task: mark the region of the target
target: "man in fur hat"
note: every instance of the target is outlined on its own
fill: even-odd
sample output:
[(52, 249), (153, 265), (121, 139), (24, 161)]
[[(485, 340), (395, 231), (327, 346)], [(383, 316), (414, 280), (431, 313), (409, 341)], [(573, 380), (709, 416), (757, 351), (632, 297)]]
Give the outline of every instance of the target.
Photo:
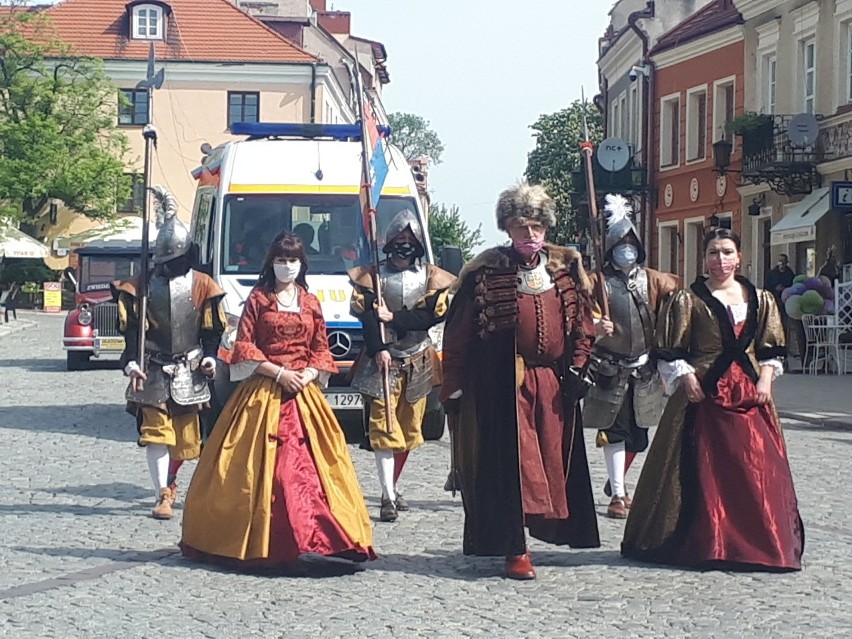
[(650, 357), (657, 315), (664, 296), (680, 287), (678, 278), (643, 266), (645, 252), (631, 218), (632, 210), (626, 199), (619, 195), (607, 195), (605, 209), (608, 227), (605, 240), (604, 275), (610, 315), (596, 320), (597, 340), (594, 346), (591, 369), (596, 382), (584, 400), (583, 419), (585, 427), (598, 429), (597, 446), (603, 449), (609, 479), (603, 491), (612, 498), (606, 514), (611, 518), (622, 519), (627, 517), (631, 501), (625, 486), (625, 474), (637, 454), (648, 447), (648, 428), (657, 425), (662, 411), (662, 385), (656, 366)]
[(211, 398), (207, 379), (215, 374), (217, 350), (226, 322), (220, 302), (225, 293), (207, 274), (191, 269), (191, 240), (188, 229), (176, 218), (177, 204), (173, 196), (160, 186), (153, 190), (158, 203), (158, 233), (153, 253), (154, 270), (149, 275), (145, 343), (145, 372), (139, 361), (138, 345), (140, 322), (139, 314), (138, 277), (115, 283), (113, 291), (118, 303), (119, 329), (127, 342), (120, 362), (130, 380), (126, 395), (129, 411), (136, 416), (139, 432), (138, 444), (146, 448), (146, 455), (156, 497), (152, 515), (156, 519), (169, 519), (173, 516), (172, 507), (177, 497), (176, 474), (183, 461), (198, 458), (201, 448), (200, 411)]
[(456, 292), (445, 324), (442, 399), (457, 424), (456, 451), (465, 515), (464, 554), (505, 557), (506, 577), (513, 579), (535, 579), (535, 574), (526, 545), (525, 525), (532, 536), (551, 543), (589, 549), (600, 545), (578, 405), (585, 385), (582, 374), (595, 339), (589, 284), (578, 251), (545, 243), (546, 232), (555, 224), (554, 203), (541, 186), (520, 185), (502, 192), (496, 210), (498, 227), (509, 235), (512, 245), (488, 249), (467, 264), (454, 288)]
[[(410, 452), (423, 444), (422, 424), (429, 392), (439, 383), (440, 365), (428, 329), (442, 322), (447, 311), (449, 288), (456, 277), (435, 265), (420, 263), (425, 253), (425, 237), (415, 213), (405, 208), (394, 217), (387, 227), (383, 251), (388, 258), (380, 264), (382, 299), (377, 300), (373, 287), (372, 268), (359, 266), (349, 272), (353, 287), (350, 312), (362, 321), (365, 350), (352, 381), (352, 386), (368, 397), (370, 409), (369, 428), (370, 447), (374, 451), (381, 490), (380, 521), (391, 522), (398, 518), (398, 512), (408, 510), (409, 506), (398, 489), (399, 479)], [(387, 426), (382, 375), (384, 368), (388, 371), (391, 393), (390, 401), (392, 430)], [(385, 341), (381, 340), (380, 323), (385, 325)]]

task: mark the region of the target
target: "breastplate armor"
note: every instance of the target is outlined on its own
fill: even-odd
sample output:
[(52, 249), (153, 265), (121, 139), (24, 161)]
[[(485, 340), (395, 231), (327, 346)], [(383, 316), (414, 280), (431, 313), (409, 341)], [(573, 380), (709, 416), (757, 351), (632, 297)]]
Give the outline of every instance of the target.
[(149, 288), (149, 296), (147, 313), (148, 321), (148, 328), (146, 332), (146, 348), (150, 352), (170, 354), (182, 354), (198, 347), (200, 339), (201, 313), (194, 305), (191, 297), (193, 281), (193, 275), (191, 271), (185, 275), (171, 279), (158, 276), (151, 277)]
[(609, 306), (610, 318), (615, 326), (612, 336), (601, 337), (595, 345), (613, 354), (628, 358), (637, 358), (650, 350), (651, 345), (646, 343), (645, 332), (640, 313), (630, 289), (634, 288), (648, 305), (648, 283), (647, 272), (641, 268), (637, 268), (625, 279), (615, 274), (606, 275), (606, 284)]
[[(390, 268), (384, 263), (380, 271), (382, 282), (382, 291), (385, 304), (390, 311), (394, 312), (413, 309), (421, 298), (426, 294), (428, 273), (426, 268), (416, 265), (412, 268), (400, 271)], [(405, 358), (423, 351), (432, 343), (427, 331), (407, 331), (402, 337), (398, 336), (392, 327), (386, 326), (386, 338), (391, 345), (388, 350), (392, 357)]]
[(546, 269), (547, 255), (544, 253), (539, 253), (539, 264), (535, 267), (531, 269), (520, 267), (518, 270), (518, 291), (523, 294), (536, 295), (543, 293), (550, 290), (554, 287), (554, 283), (550, 275)]

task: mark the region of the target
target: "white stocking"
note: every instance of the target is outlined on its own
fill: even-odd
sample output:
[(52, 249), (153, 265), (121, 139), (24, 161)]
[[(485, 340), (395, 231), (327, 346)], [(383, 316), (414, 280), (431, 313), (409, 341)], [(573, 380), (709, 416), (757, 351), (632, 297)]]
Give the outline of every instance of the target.
[(375, 456), (380, 484), (382, 492), (382, 497), (392, 500), (396, 499), (393, 483), (393, 479), (395, 463), (393, 451), (375, 451)]
[(149, 468), (156, 495), (159, 499), (160, 490), (167, 487), (169, 463), (169, 453), (168, 446), (161, 444), (146, 444), (146, 454)]
[(613, 496), (620, 497), (625, 497), (625, 465), (626, 455), (624, 442), (613, 444), (606, 444), (603, 448), (607, 469)]

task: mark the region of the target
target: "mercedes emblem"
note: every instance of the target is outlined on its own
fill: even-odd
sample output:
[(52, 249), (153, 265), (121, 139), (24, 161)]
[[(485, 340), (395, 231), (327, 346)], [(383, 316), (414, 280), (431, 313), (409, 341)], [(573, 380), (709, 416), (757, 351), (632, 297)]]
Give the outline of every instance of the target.
[(346, 332), (340, 331), (334, 331), (328, 334), (329, 349), (332, 355), (335, 359), (340, 359), (349, 354), (352, 348), (352, 339)]

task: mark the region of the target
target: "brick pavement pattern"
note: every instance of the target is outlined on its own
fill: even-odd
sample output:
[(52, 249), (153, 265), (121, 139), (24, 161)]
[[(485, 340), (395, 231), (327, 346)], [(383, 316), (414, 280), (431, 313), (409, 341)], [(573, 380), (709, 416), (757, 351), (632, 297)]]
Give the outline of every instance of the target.
[[(62, 317), (39, 317), (37, 327), (0, 338), (0, 440), (3, 450), (0, 501), (0, 636), (21, 637), (515, 637), (852, 637), (852, 516), (845, 483), (852, 433), (787, 420), (784, 424), (807, 535), (804, 572), (796, 574), (697, 572), (630, 563), (618, 555), (623, 523), (603, 518), (607, 501), (600, 491), (606, 476), (602, 456), (589, 445), (603, 544), (598, 551), (573, 551), (531, 542), (539, 580), (524, 583), (502, 580), (500, 560), (466, 558), (461, 554), (462, 504), (441, 490), (448, 466), (448, 443), (429, 443), (412, 456), (401, 487), (413, 508), (393, 524), (375, 523), (375, 545), (382, 558), (358, 570), (323, 561), (308, 577), (246, 575), (188, 563), (179, 555), (180, 517), (162, 523), (147, 517), (153, 498), (143, 450), (135, 446), (135, 427), (121, 402), (125, 382), (114, 363), (75, 373), (66, 372), (60, 344)], [(378, 504), (372, 455), (351, 447), (374, 520)], [(179, 482), (185, 492), (192, 468), (183, 468)]]

